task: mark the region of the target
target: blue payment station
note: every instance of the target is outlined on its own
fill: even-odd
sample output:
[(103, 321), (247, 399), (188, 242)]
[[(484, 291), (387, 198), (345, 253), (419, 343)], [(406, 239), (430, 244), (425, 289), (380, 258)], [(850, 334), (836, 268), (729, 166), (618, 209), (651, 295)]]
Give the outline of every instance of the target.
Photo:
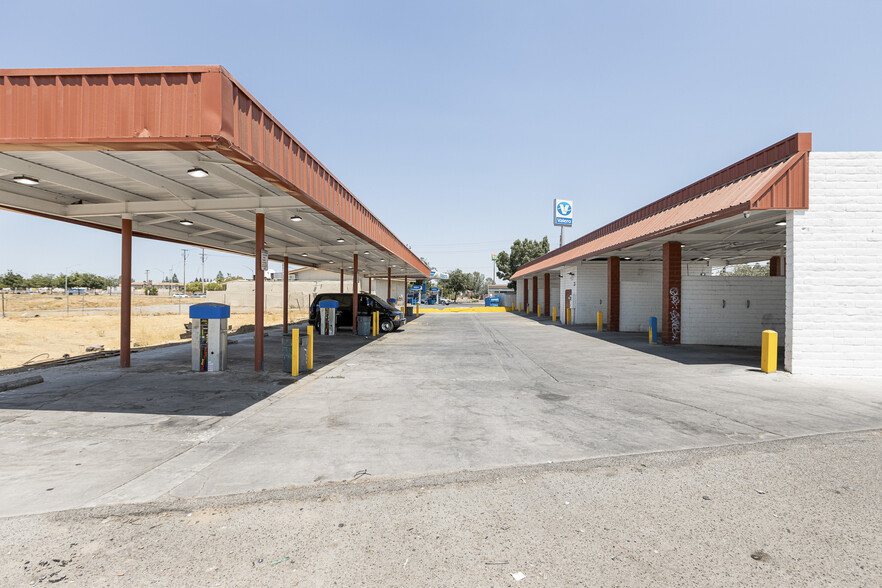
[(226, 362), (227, 348), (227, 323), (230, 316), (230, 306), (224, 304), (207, 302), (191, 305), (189, 309), (189, 316), (191, 320), (192, 370), (202, 372), (211, 372), (224, 371)]

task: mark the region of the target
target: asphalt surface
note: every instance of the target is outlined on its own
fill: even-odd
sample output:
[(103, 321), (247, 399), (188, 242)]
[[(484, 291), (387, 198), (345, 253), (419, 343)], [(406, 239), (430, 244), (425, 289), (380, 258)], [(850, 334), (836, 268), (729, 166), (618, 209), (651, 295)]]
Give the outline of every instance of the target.
[(376, 481), (367, 476), (351, 482), (215, 498), (109, 507), (0, 519), (0, 582), (4, 585), (40, 585), (56, 582), (93, 586), (648, 586), (879, 586), (882, 582), (882, 460), (882, 434), (878, 431), (830, 435), (743, 445)]
[(596, 333), (587, 326), (564, 328), (533, 318), (503, 313), (424, 315), (401, 330), (375, 339), (345, 335), (316, 341), (316, 371), (295, 379), (286, 373), (278, 330), (267, 336), (265, 371), (253, 372), (251, 335), (234, 336), (227, 373), (191, 373), (187, 345), (135, 353), (131, 370), (119, 370), (116, 358), (38, 371), (45, 382), (0, 394), (0, 586), (68, 582), (92, 585), (154, 584), (175, 586), (328, 585), (472, 586), (477, 585), (880, 585), (882, 381), (808, 378), (759, 372), (757, 349), (649, 345), (641, 334)]

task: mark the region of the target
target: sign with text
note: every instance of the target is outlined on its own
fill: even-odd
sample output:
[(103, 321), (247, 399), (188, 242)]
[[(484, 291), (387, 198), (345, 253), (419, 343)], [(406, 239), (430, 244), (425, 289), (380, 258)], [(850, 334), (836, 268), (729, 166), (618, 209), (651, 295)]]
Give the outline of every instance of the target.
[(554, 226), (572, 226), (573, 222), (573, 205), (572, 201), (559, 199), (554, 199)]
[(269, 259), (268, 250), (262, 248), (261, 253), (261, 271), (268, 271), (268, 263)]

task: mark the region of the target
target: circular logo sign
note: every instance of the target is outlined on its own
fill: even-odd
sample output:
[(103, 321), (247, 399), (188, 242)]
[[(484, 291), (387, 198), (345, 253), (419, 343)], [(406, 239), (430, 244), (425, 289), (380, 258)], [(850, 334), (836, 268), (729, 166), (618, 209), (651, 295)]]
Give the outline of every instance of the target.
[(571, 213), (572, 209), (571, 205), (566, 202), (559, 202), (557, 205), (557, 212), (562, 216), (567, 216)]

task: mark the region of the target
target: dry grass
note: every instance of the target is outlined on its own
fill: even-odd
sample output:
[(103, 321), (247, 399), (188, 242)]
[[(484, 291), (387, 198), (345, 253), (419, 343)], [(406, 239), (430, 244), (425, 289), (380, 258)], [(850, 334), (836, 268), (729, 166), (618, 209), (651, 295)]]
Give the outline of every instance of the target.
[[(67, 306), (64, 294), (13, 294), (7, 293), (4, 295), (5, 301), (5, 308), (7, 313), (44, 310), (64, 310)], [(84, 308), (120, 308), (120, 295), (94, 294), (78, 295), (70, 294), (69, 301), (71, 312)], [(178, 304), (179, 298), (154, 296), (134, 295), (132, 299), (132, 306), (144, 306)], [(195, 301), (203, 301), (200, 299), (187, 298), (182, 300), (186, 304), (191, 304)]]
[[(43, 316), (31, 318), (11, 317), (0, 319), (0, 369), (17, 367), (38, 355), (36, 362), (62, 358), (65, 353), (74, 356), (84, 354), (87, 346), (103, 346), (107, 350), (119, 348), (119, 316), (88, 315), (84, 316)], [(189, 320), (186, 315), (167, 314), (161, 315), (132, 317), (132, 346), (146, 346), (181, 341), (180, 334), (185, 332), (185, 325)], [(253, 313), (233, 313), (228, 323), (234, 330), (244, 325), (253, 325)], [(265, 325), (281, 325), (281, 312), (265, 313)], [(289, 312), (289, 320), (295, 321), (306, 318), (306, 313)]]

